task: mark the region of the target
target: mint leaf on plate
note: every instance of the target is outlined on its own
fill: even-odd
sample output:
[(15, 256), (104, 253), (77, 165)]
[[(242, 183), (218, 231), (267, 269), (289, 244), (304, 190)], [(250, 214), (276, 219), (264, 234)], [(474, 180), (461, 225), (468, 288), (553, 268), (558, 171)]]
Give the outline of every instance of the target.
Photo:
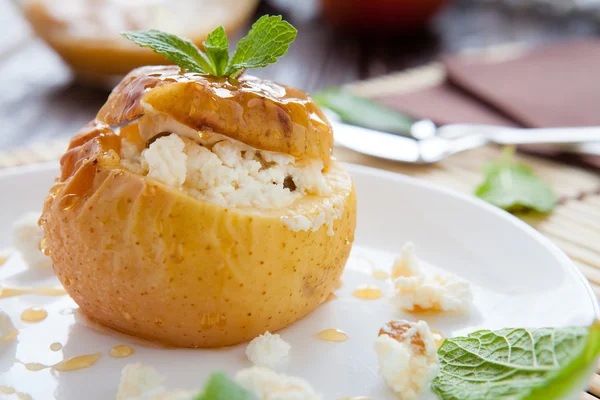
[(534, 173), (526, 164), (513, 161), (514, 147), (507, 147), (498, 161), (487, 165), (484, 169), (485, 175), (485, 180), (475, 191), (476, 196), (507, 211), (513, 212), (533, 210), (545, 214), (551, 212), (557, 203), (557, 199), (549, 186), (538, 177)]
[(243, 388), (234, 381), (221, 372), (216, 372), (211, 374), (205, 385), (203, 392), (194, 398), (193, 400), (257, 400), (254, 395)]
[(203, 46), (206, 53), (211, 62), (212, 69), (215, 76), (220, 77), (224, 75), (229, 61), (229, 55), (228, 40), (224, 29), (221, 25), (211, 33), (208, 36), (205, 42), (203, 42)]
[(276, 62), (278, 58), (285, 55), (290, 45), (295, 39), (297, 34), (297, 30), (280, 16), (273, 16), (265, 15), (256, 21), (247, 35), (240, 40), (227, 68), (226, 75), (236, 77), (247, 68), (260, 68)]
[(346, 90), (339, 88), (330, 88), (313, 94), (313, 99), (322, 107), (329, 109), (334, 112), (346, 123), (371, 129), (405, 136), (410, 134), (412, 125), (415, 121), (407, 115), (382, 105), (370, 99), (355, 95)]
[(596, 323), (590, 327), (526, 329), (504, 329), (497, 331), (482, 330), (470, 334), (466, 337), (446, 339), (438, 351), (440, 363), (440, 373), (432, 384), (432, 389), (441, 400), (530, 400), (539, 399), (548, 400), (559, 399), (583, 386), (584, 380), (593, 367), (600, 352), (600, 323)]
[(122, 35), (133, 42), (142, 47), (150, 48), (155, 52), (162, 55), (168, 60), (189, 71), (204, 74), (213, 74), (211, 63), (206, 55), (202, 52), (190, 41), (172, 34), (156, 30), (149, 30), (147, 31), (131, 31), (123, 32)]

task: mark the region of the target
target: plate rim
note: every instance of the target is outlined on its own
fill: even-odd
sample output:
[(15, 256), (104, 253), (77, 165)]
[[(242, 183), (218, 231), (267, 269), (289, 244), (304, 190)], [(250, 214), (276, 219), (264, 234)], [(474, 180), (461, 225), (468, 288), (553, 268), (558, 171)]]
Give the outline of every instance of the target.
[[(541, 244), (560, 264), (564, 269), (573, 271), (583, 285), (588, 298), (591, 302), (596, 320), (600, 320), (600, 301), (593, 290), (589, 281), (575, 264), (571, 258), (550, 239), (527, 223), (506, 211), (484, 201), (476, 197), (451, 188), (400, 173), (359, 164), (342, 162), (342, 165), (351, 173), (355, 171), (368, 175), (381, 177), (406, 184), (424, 188), (428, 190), (440, 192), (445, 195), (450, 196), (491, 213), (520, 229)], [(0, 179), (28, 173), (35, 173), (60, 166), (58, 160), (40, 163), (30, 164), (0, 169)]]
[(600, 301), (593, 290), (589, 281), (575, 264), (571, 258), (550, 239), (527, 223), (508, 212), (498, 207), (484, 201), (472, 195), (467, 194), (451, 188), (399, 173), (354, 163), (343, 163), (349, 172), (356, 171), (374, 176), (381, 176), (396, 181), (425, 188), (429, 190), (437, 191), (466, 202), (475, 207), (481, 208), (512, 224), (523, 231), (534, 239), (550, 252), (553, 257), (558, 261), (563, 268), (574, 271), (577, 276), (584, 287), (587, 295), (592, 304), (596, 320), (600, 320)]

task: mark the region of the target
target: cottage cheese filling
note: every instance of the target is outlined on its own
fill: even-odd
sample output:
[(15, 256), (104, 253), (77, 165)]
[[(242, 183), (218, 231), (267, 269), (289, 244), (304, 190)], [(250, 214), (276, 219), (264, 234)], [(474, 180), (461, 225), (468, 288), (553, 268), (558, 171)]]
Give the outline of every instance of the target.
[[(137, 146), (123, 138), (121, 152), (121, 165), (130, 171), (183, 191), (194, 198), (229, 208), (245, 208), (254, 211), (281, 210), (281, 218), (284, 224), (294, 231), (315, 231), (325, 224), (328, 228), (328, 234), (333, 236), (333, 221), (342, 217), (344, 196), (335, 193), (351, 186), (349, 178), (341, 179), (334, 173), (323, 172), (324, 166), (322, 160), (299, 160), (287, 154), (257, 149), (223, 135), (211, 134), (204, 139), (195, 132), (195, 140), (190, 139), (189, 131), (182, 134), (170, 134), (157, 138), (147, 148), (140, 151)], [(316, 196), (322, 199), (306, 212), (293, 211), (289, 207), (306, 196)]]
[(224, 139), (211, 145), (202, 145), (188, 138), (172, 134), (157, 139), (146, 149), (139, 154), (134, 147), (125, 141), (122, 152), (123, 165), (133, 171), (183, 190), (191, 196), (225, 207), (253, 207), (263, 209), (286, 208), (304, 195), (327, 196), (331, 194), (331, 189), (324, 178), (322, 161), (316, 160), (300, 163), (293, 157), (286, 154), (259, 150), (232, 139)]

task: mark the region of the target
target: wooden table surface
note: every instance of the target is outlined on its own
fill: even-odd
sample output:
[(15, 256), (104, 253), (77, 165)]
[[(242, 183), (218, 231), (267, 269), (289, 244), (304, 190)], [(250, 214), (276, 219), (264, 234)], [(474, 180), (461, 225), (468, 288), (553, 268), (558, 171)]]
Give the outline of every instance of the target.
[[(583, 17), (554, 18), (506, 11), (489, 5), (474, 6), (472, 1), (456, 1), (446, 8), (436, 19), (428, 31), (408, 37), (367, 38), (334, 31), (316, 15), (311, 16), (304, 2), (276, 0), (261, 4), (257, 14), (281, 13), (299, 29), (299, 35), (289, 52), (279, 63), (256, 73), (312, 92), (325, 87), (369, 78), (421, 65), (436, 59), (443, 53), (453, 53), (464, 49), (516, 42), (538, 43), (575, 37), (596, 35), (597, 25)], [(68, 69), (52, 51), (33, 35), (11, 0), (0, 0), (0, 142), (0, 150), (59, 137), (69, 136), (93, 117), (108, 95), (106, 91), (90, 89), (76, 83)], [(301, 10), (292, 11), (276, 4), (288, 4), (299, 3)]]

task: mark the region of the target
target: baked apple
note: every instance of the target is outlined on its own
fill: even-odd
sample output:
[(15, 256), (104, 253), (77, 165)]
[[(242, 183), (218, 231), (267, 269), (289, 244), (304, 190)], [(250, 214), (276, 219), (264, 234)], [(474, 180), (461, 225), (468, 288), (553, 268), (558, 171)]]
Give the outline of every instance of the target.
[(46, 201), (40, 222), (45, 234), (44, 246), (53, 263), (55, 273), (83, 313), (91, 319), (122, 332), (176, 346), (193, 347), (215, 347), (233, 345), (253, 338), (264, 332), (280, 330), (317, 308), (337, 285), (354, 240), (356, 205), (352, 179), (331, 156), (332, 131), (325, 117), (313, 100), (300, 90), (246, 75), (234, 79), (181, 71), (176, 65), (138, 68), (123, 78), (95, 119), (75, 136), (61, 160), (61, 174)]

